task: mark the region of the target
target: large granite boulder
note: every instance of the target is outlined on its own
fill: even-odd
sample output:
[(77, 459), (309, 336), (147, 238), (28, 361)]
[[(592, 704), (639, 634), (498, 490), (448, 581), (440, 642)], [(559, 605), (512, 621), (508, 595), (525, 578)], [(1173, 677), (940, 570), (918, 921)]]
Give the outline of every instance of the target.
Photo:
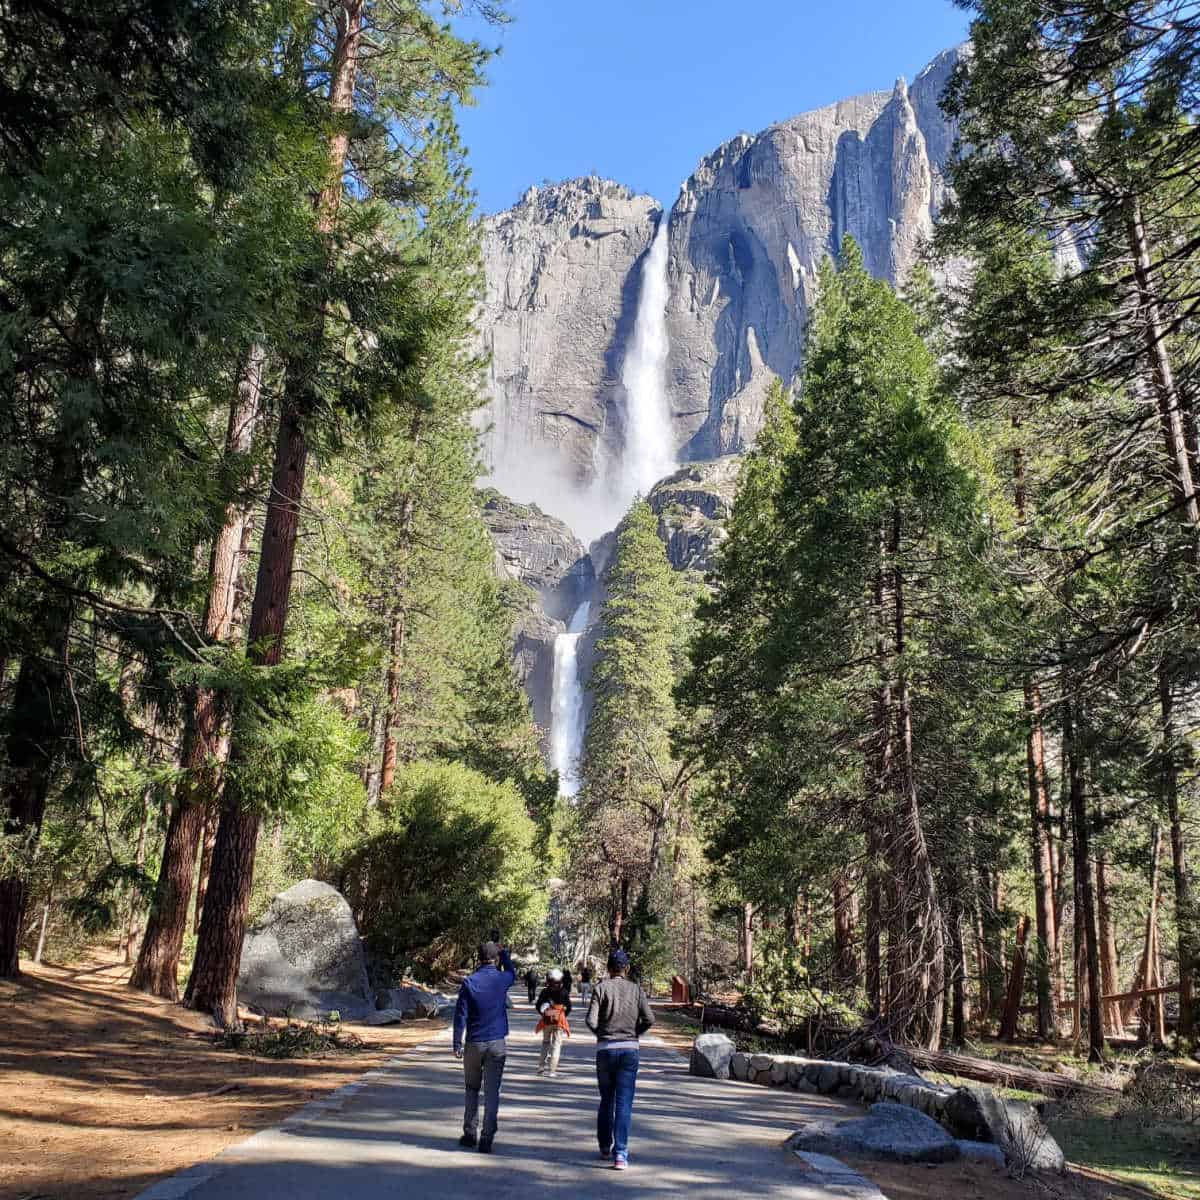
[(1022, 1169), (1029, 1168), (1057, 1172), (1065, 1170), (1065, 1158), (1061, 1149), (1032, 1105), (1024, 1101), (1004, 1099), (989, 1087), (968, 1086), (957, 1089), (947, 1100), (944, 1119), (949, 1128), (960, 1138), (996, 1144), (1001, 1147), (1010, 1165)]
[(960, 1156), (960, 1147), (953, 1137), (937, 1122), (921, 1112), (902, 1104), (884, 1101), (872, 1105), (865, 1117), (837, 1123), (814, 1122), (799, 1129), (789, 1137), (787, 1144), (794, 1151), (811, 1151), (836, 1156), (845, 1154), (898, 1162), (938, 1163), (953, 1161)]
[(311, 1019), (336, 1010), (346, 1020), (362, 1020), (376, 1009), (369, 986), (364, 951), (351, 909), (345, 899), (330, 884), (307, 879), (275, 896), (263, 917), (246, 933), (238, 979), (239, 1001), (267, 1014)]
[(692, 1075), (702, 1077), (726, 1080), (730, 1078), (731, 1062), (736, 1051), (735, 1043), (725, 1035), (716, 1033), (702, 1034), (694, 1040), (691, 1053), (689, 1070)]

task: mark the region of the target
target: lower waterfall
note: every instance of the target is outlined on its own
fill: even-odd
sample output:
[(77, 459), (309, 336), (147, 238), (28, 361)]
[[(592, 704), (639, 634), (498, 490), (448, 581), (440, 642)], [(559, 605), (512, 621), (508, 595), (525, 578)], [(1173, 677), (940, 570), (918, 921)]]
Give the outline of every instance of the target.
[(579, 674), (578, 643), (587, 627), (591, 603), (585, 600), (576, 609), (565, 632), (556, 637), (554, 647), (551, 740), (552, 765), (558, 773), (560, 794), (568, 797), (576, 795), (580, 788), (579, 763), (585, 730), (583, 685)]

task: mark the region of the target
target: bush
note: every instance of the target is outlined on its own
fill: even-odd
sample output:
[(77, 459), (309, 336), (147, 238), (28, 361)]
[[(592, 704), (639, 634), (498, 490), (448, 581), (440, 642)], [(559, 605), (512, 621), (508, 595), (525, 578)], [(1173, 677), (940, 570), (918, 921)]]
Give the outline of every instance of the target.
[(785, 938), (772, 931), (759, 939), (760, 962), (756, 970), (753, 983), (745, 992), (745, 1000), (758, 1019), (777, 1023), (785, 1033), (797, 1030), (811, 1019), (841, 1025), (855, 1025), (858, 1019), (852, 1007), (842, 998), (815, 987), (812, 983), (800, 952), (786, 942)]
[(546, 898), (534, 849), (537, 832), (514, 785), (494, 782), (461, 764), (417, 763), (402, 770), (384, 798), (364, 842), (349, 855), (339, 881), (372, 957), (410, 965), (417, 976), (433, 980), (468, 957), (490, 928), (501, 928), (511, 942), (528, 935), (545, 918)]

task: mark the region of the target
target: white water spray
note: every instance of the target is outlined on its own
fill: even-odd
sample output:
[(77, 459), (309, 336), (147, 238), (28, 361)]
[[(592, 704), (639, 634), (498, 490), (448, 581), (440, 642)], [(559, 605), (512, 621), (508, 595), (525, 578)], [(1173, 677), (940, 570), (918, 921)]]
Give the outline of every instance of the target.
[(560, 794), (568, 797), (576, 795), (580, 788), (579, 763), (585, 733), (583, 688), (578, 668), (578, 643), (587, 627), (591, 602), (583, 601), (574, 612), (566, 632), (555, 638), (551, 724), (551, 745), (552, 765), (558, 773)]
[(627, 396), (623, 453), (616, 488), (623, 513), (636, 494), (646, 495), (658, 480), (671, 473), (677, 466), (670, 409), (666, 388), (666, 364), (669, 348), (666, 320), (668, 296), (668, 219), (663, 214), (644, 264), (634, 331), (622, 369), (622, 380)]

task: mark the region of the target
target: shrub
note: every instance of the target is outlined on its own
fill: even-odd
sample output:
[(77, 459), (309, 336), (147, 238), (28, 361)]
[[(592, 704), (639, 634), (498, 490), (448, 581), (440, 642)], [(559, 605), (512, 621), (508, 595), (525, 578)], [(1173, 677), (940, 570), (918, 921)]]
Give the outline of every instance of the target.
[(351, 906), (372, 957), (410, 964), (419, 978), (434, 979), (466, 958), (490, 928), (501, 928), (512, 942), (529, 933), (545, 918), (546, 899), (534, 848), (537, 832), (514, 785), (498, 783), (458, 763), (416, 763), (402, 770), (386, 795), (365, 839), (349, 856), (341, 873), (341, 889)]

